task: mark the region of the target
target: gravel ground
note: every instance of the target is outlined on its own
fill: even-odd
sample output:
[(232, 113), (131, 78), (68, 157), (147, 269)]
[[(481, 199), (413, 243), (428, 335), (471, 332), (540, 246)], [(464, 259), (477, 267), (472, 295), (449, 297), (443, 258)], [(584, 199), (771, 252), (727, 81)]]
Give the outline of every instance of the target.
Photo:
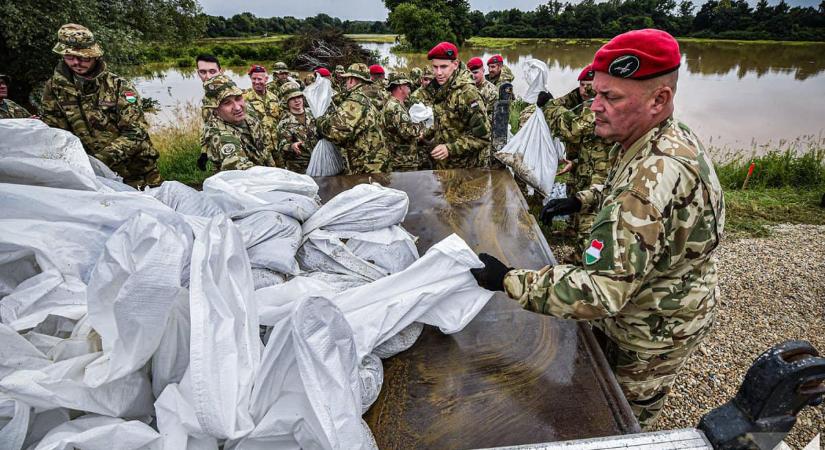
[[(825, 226), (799, 225), (781, 225), (774, 228), (770, 238), (725, 240), (717, 252), (721, 295), (716, 324), (700, 348), (691, 358), (679, 376), (656, 429), (695, 427), (702, 415), (732, 398), (754, 359), (771, 346), (790, 339), (804, 339), (812, 343), (821, 353), (825, 355), (825, 244)], [(825, 404), (814, 408), (806, 408), (800, 415), (792, 432), (785, 440), (793, 449), (801, 449), (820, 432), (825, 438)], [(558, 259), (571, 251), (569, 247), (552, 247)]]

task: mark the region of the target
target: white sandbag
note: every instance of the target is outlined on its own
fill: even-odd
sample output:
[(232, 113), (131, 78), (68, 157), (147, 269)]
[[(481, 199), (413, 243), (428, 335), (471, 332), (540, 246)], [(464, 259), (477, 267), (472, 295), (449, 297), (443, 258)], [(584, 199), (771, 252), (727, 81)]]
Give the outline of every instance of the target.
[(492, 292), (480, 288), (470, 272), (471, 268), (484, 267), (477, 256), (459, 236), (453, 234), (435, 245), (421, 258), (404, 271), (382, 278), (370, 284), (345, 291), (332, 298), (333, 303), (341, 309), (354, 332), (358, 356), (362, 357), (382, 343), (416, 321), (440, 327), (443, 332), (456, 332), (463, 328), (481, 309), (492, 296)]
[(237, 201), (250, 207), (267, 204), (254, 194), (272, 191), (290, 192), (312, 198), (317, 197), (318, 187), (311, 177), (286, 170), (272, 167), (255, 166), (245, 170), (238, 170), (222, 171), (204, 180), (203, 187), (204, 192), (223, 192), (230, 193)]
[(182, 183), (175, 181), (164, 181), (158, 188), (148, 188), (144, 191), (180, 214), (192, 215), (206, 217), (214, 217), (224, 212), (213, 200), (203, 193), (196, 190)]
[(88, 159), (93, 171), (93, 172), (98, 179), (102, 178), (110, 181), (114, 181), (119, 183), (123, 183), (123, 178), (113, 171), (105, 164), (101, 161), (92, 155), (88, 155)]
[(331, 82), (328, 78), (320, 77), (316, 77), (316, 81), (303, 90), (303, 95), (309, 105), (309, 107), (314, 117), (318, 118), (325, 114), (326, 110), (332, 102), (334, 92), (333, 91)]
[(284, 283), (257, 290), (254, 294), (256, 301), (260, 325), (273, 326), (286, 315), (295, 308), (295, 304), (307, 298), (314, 297), (330, 298), (337, 293), (331, 286), (324, 281), (302, 276), (297, 276)]
[(418, 250), (415, 245), (416, 238), (399, 225), (368, 232), (358, 233), (349, 235), (346, 245), (355, 255), (379, 267), (388, 273), (396, 273), (406, 268), (419, 258)]
[(233, 220), (240, 232), (252, 267), (264, 268), (287, 274), (296, 274), (300, 271), (295, 255), (301, 245), (302, 235), (301, 224), (296, 220), (283, 214), (272, 211), (258, 211), (241, 219)]
[(550, 72), (546, 63), (537, 59), (531, 59), (524, 62), (524, 77), (528, 86), (527, 90), (523, 98), (527, 103), (534, 104), (536, 103), (539, 93), (545, 91), (549, 91), (548, 84)]
[(190, 256), (189, 243), (172, 228), (159, 222), (156, 218), (143, 213), (139, 213), (114, 232), (108, 240), (90, 278), (87, 291), (88, 322), (102, 338), (104, 356), (87, 367), (84, 381), (88, 386), (96, 387), (119, 378), (139, 369), (148, 362), (159, 346), (170, 313), (175, 303), (188, 296), (188, 291), (181, 286), (182, 272)]
[(375, 265), (356, 255), (341, 239), (340, 234), (323, 230), (316, 230), (305, 237), (306, 241), (299, 250), (296, 256), (301, 268), (308, 272), (320, 272), (347, 275), (359, 277), (367, 282), (376, 280), (389, 274), (389, 272)]
[(253, 284), (250, 265), (240, 233), (235, 225), (225, 217), (215, 217), (209, 221), (203, 229), (196, 228), (191, 262), (190, 293), (191, 328), (190, 371), (193, 406), (199, 423), (207, 435), (222, 439), (237, 439), (249, 433), (255, 427), (249, 412), (251, 390), (260, 360), (260, 344), (258, 317), (253, 296)]
[(414, 322), (401, 330), (398, 334), (391, 337), (376, 347), (372, 353), (382, 359), (387, 359), (412, 347), (415, 343), (423, 331), (424, 325), (418, 322)]
[(310, 197), (295, 193), (276, 191), (269, 191), (253, 194), (258, 198), (266, 202), (266, 206), (253, 207), (242, 210), (237, 210), (231, 213), (233, 219), (241, 218), (252, 213), (263, 210), (274, 211), (291, 217), (303, 223), (321, 207), (320, 203), (316, 197)]
[(406, 215), (409, 204), (408, 195), (403, 191), (383, 187), (378, 184), (358, 184), (352, 188), (340, 193), (331, 199), (303, 224), (304, 236), (319, 228), (332, 231), (346, 232), (360, 232), (373, 231), (401, 223)]
[(383, 366), (380, 358), (374, 354), (369, 354), (361, 359), (358, 370), (361, 387), (361, 414), (366, 413), (379, 396), (383, 383), (384, 375)]
[(190, 318), (189, 295), (177, 297), (167, 320), (157, 349), (152, 356), (151, 364), (152, 376), (152, 387), (155, 397), (159, 397), (167, 385), (179, 383), (182, 379), (189, 366), (190, 342), (190, 335), (191, 325)]
[(58, 426), (70, 420), (70, 411), (63, 408), (55, 409), (34, 413), (30, 421), (30, 425), (22, 448), (32, 448), (38, 443), (52, 430)]
[(345, 166), (344, 160), (336, 146), (327, 139), (320, 139), (316, 144), (311, 153), (310, 159), (305, 173), (309, 176), (316, 177), (334, 176), (344, 172)]
[(162, 450), (219, 450), (217, 439), (207, 435), (202, 430), (191, 400), (192, 394), (186, 385), (188, 380), (180, 385), (171, 384), (166, 387), (155, 403), (155, 410), (158, 430), (162, 436)]
[(496, 152), (494, 156), (510, 168), (518, 177), (537, 190), (545, 197), (551, 192), (559, 160), (559, 151), (556, 146), (552, 135), (541, 110), (537, 109), (515, 136), (500, 151)]
[(426, 128), (431, 128), (434, 123), (434, 115), (432, 107), (423, 105), (422, 103), (416, 103), (409, 108), (409, 112), (410, 118), (413, 123), (421, 123), (423, 122)]
[(254, 287), (256, 291), (264, 288), (281, 284), (285, 282), (286, 280), (284, 275), (274, 271), (267, 269), (252, 267), (252, 272)]
[(102, 386), (93, 388), (86, 385), (83, 381), (86, 367), (103, 355), (99, 352), (60, 361), (36, 370), (18, 370), (0, 380), (0, 392), (42, 410), (54, 409), (59, 407), (117, 417), (144, 417), (151, 414), (153, 397), (148, 377), (141, 371), (134, 372)]
[(0, 379), (1, 379), (17, 370), (26, 369), (31, 369), (36, 370), (47, 366), (52, 363), (42, 351), (37, 348), (25, 338), (7, 325), (0, 324)]
[(114, 448), (121, 450), (159, 450), (161, 446), (161, 436), (153, 429), (144, 423), (136, 420), (128, 421), (118, 418), (93, 415), (86, 415), (58, 426), (51, 430), (40, 442), (34, 450), (72, 450), (77, 448), (85, 450), (108, 450)]
[(308, 272), (301, 275), (316, 280), (322, 281), (332, 289), (335, 293), (339, 293), (349, 289), (367, 284), (369, 281), (360, 276), (321, 272)]
[(22, 448), (27, 434), (31, 413), (31, 407), (24, 403), (15, 399), (0, 394), (0, 450), (18, 450)]

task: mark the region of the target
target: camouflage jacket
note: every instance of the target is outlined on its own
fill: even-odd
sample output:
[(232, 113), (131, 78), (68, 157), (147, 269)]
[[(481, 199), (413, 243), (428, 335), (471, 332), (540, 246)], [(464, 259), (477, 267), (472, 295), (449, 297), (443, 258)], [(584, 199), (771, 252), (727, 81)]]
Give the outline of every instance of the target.
[(427, 137), (432, 139), (433, 147), (445, 143), (449, 153), (448, 159), (435, 162), (435, 168), (440, 169), (481, 167), (485, 165), (491, 140), (491, 130), (485, 104), (469, 72), (461, 66), (446, 82), (444, 86), (440, 86), (434, 81), (425, 88), (433, 102), (434, 126), (428, 130)]
[(553, 135), (561, 140), (565, 144), (566, 158), (575, 162), (575, 168), (570, 180), (577, 191), (587, 190), (593, 184), (603, 184), (616, 157), (617, 152), (611, 152), (613, 144), (595, 134), (595, 116), (589, 107), (590, 102), (586, 102), (572, 109), (553, 103), (548, 103), (543, 110), (546, 121)]
[(139, 95), (133, 85), (127, 80), (108, 71), (104, 62), (100, 61), (98, 67), (90, 78), (77, 77), (62, 60), (57, 66), (52, 77), (45, 84), (42, 96), (42, 120), (50, 126), (68, 130), (80, 139), (87, 153), (97, 158), (122, 177), (127, 184), (144, 180), (151, 173), (157, 174), (157, 152), (150, 141)]
[(391, 155), (391, 171), (408, 171), (417, 170), (419, 166), (419, 161), (417, 145), (418, 138), (423, 129), (421, 125), (412, 123), (407, 108), (396, 98), (391, 96), (384, 107), (383, 114), (385, 127), (384, 132)]
[(411, 105), (418, 103), (422, 103), (426, 106), (433, 106), (433, 96), (432, 92), (425, 87), (421, 87), (412, 92), (407, 102)]
[(486, 80), (485, 80), (481, 87), (478, 88), (479, 92), (485, 103), (486, 108), (488, 116), (492, 124), (492, 119), (495, 109), (495, 105), (498, 100), (499, 96), (499, 91), (497, 87), (492, 83)]
[(502, 65), (502, 69), (498, 76), (494, 77), (491, 77), (490, 74), (485, 75), (485, 78), (494, 85), (498, 89), (502, 84), (507, 83), (512, 83), (514, 79), (514, 75), (509, 67), (510, 66)]
[(381, 115), (375, 108), (370, 100), (362, 92), (364, 84), (358, 84), (342, 98), (340, 105), (327, 111), (325, 115), (317, 119), (317, 125), (320, 136), (327, 139), (338, 147), (345, 161), (347, 174), (374, 173), (386, 172), (389, 167), (389, 151), (386, 147), (382, 130), (383, 122)]
[(717, 276), (716, 264), (712, 254), (722, 237), (725, 221), (724, 198), (710, 159), (693, 133), (686, 127), (669, 118), (639, 139), (621, 155), (621, 161), (612, 168), (605, 184), (577, 194), (585, 212), (601, 206), (590, 232), (591, 245), (583, 254), (583, 266), (566, 265), (548, 266), (538, 271), (516, 270), (508, 272), (504, 282), (506, 292), (526, 309), (567, 319), (592, 320), (614, 341), (625, 349), (649, 353), (660, 353), (695, 343), (707, 332), (715, 316)]
[(30, 113), (24, 108), (13, 101), (8, 99), (2, 99), (0, 102), (0, 119), (27, 118), (31, 117), (31, 113)]
[(251, 110), (255, 112), (256, 118), (262, 121), (267, 131), (273, 132), (281, 117), (282, 106), (280, 100), (270, 90), (265, 90), (263, 97), (258, 94), (251, 88), (244, 91), (244, 97), (247, 111)]
[[(277, 147), (282, 155), (287, 169), (299, 173), (305, 173), (310, 161), (311, 153), (319, 140), (316, 134), (316, 121), (309, 108), (304, 108), (305, 114), (299, 117), (286, 110), (277, 126), (278, 143)], [(291, 148), (292, 143), (303, 141), (303, 147), (299, 156)]]
[(363, 89), (363, 94), (369, 98), (374, 106), (379, 112), (382, 111), (387, 101), (391, 96), (384, 86), (384, 84), (379, 82), (374, 82), (370, 84), (366, 84)]
[(281, 94), (281, 87), (286, 83), (290, 81), (290, 79), (282, 80), (276, 77), (270, 81), (266, 85), (266, 89), (277, 98), (280, 103), (282, 95)]
[(272, 147), (260, 121), (251, 116), (247, 116), (243, 123), (236, 125), (228, 123), (213, 115), (204, 125), (201, 140), (202, 151), (206, 153), (218, 171), (229, 170), (244, 170), (257, 165), (275, 167), (276, 164), (272, 156)]
[[(552, 100), (546, 104), (544, 108), (552, 106), (561, 106), (567, 109), (573, 109), (582, 103), (582, 99), (577, 88), (564, 96)], [(523, 127), (526, 122), (536, 110), (537, 108), (536, 104), (529, 104), (519, 113), (519, 126)]]

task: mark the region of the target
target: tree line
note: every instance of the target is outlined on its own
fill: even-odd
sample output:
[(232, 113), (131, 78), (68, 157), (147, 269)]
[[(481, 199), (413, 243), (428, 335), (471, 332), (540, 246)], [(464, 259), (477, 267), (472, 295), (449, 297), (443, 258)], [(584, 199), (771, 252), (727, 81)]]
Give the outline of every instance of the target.
[(350, 34), (382, 34), (393, 33), (385, 21), (358, 21), (342, 20), (322, 13), (315, 16), (302, 19), (288, 16), (263, 18), (248, 12), (245, 12), (228, 17), (204, 15), (206, 37), (233, 37), (290, 34), (297, 34), (307, 31), (316, 30), (333, 29)]

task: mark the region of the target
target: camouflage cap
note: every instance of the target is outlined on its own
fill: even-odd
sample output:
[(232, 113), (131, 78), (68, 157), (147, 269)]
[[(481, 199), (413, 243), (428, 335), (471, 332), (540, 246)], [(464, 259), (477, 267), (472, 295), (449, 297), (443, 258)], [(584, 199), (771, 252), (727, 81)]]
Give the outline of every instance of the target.
[(390, 74), (388, 81), (388, 90), (391, 90), (393, 86), (406, 84), (411, 86), (412, 84), (411, 80), (407, 76), (404, 72), (394, 72)]
[(422, 75), (420, 76), (423, 78), (430, 78), (430, 79), (434, 78), (434, 74), (432, 68), (429, 66), (425, 68)]
[(303, 92), (301, 90), (299, 85), (295, 82), (290, 81), (285, 83), (281, 87), (281, 92), (282, 98), (286, 101), (296, 97), (303, 96)]
[(335, 68), (335, 73), (338, 74), (343, 74), (345, 71), (344, 67), (341, 65), (337, 65)]
[(423, 72), (421, 68), (416, 67), (410, 70), (410, 77), (415, 80), (419, 79), (422, 75)]
[(68, 55), (80, 57), (91, 58), (101, 57), (104, 53), (96, 41), (92, 32), (87, 28), (81, 25), (69, 23), (61, 26), (57, 33), (58, 37), (58, 42), (53, 48), (53, 52), (63, 56)]
[(243, 91), (227, 76), (222, 74), (214, 77), (204, 82), (204, 89), (205, 93), (203, 101), (203, 107), (211, 109), (217, 108), (226, 97), (232, 96), (243, 95)]
[(349, 66), (346, 72), (341, 75), (343, 77), (352, 77), (357, 78), (365, 82), (370, 83), (372, 82), (370, 75), (369, 70), (366, 64), (360, 63), (354, 63)]
[(287, 65), (283, 62), (276, 62), (273, 67), (273, 73), (289, 73), (289, 69)]

